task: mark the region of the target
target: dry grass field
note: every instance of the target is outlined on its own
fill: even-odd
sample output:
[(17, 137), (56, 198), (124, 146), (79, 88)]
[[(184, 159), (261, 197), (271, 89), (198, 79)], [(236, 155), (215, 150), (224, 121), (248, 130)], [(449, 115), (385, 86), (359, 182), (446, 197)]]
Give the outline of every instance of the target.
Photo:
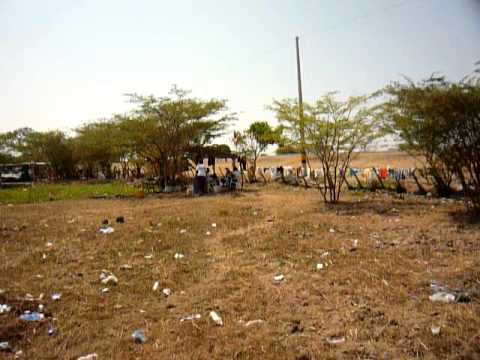
[[(384, 167), (389, 166), (397, 168), (412, 168), (420, 165), (416, 160), (405, 153), (400, 151), (386, 151), (384, 152), (365, 152), (354, 154), (352, 163), (352, 167), (356, 167), (363, 168), (375, 166), (376, 167)], [(277, 166), (281, 165), (286, 166), (298, 167), (300, 163), (300, 155), (279, 155), (277, 156), (267, 156), (261, 157), (258, 163), (259, 167)], [(318, 160), (312, 159), (311, 164), (312, 168), (321, 168)]]
[[(14, 358), (16, 351), (22, 350), (24, 359), (76, 359), (80, 356), (97, 352), (99, 359), (474, 359), (480, 358), (479, 248), (480, 226), (462, 218), (462, 203), (408, 196), (403, 201), (387, 194), (350, 193), (345, 195), (343, 203), (333, 208), (324, 207), (316, 190), (270, 184), (249, 187), (242, 193), (194, 198), (158, 195), (143, 199), (71, 200), (0, 207), (0, 303), (12, 305), (11, 311), (0, 315), (0, 342), (8, 341), (13, 352), (0, 351), (0, 357)], [(435, 303), (429, 300), (432, 280), (467, 293), (471, 301), (467, 303)], [(44, 305), (45, 320), (27, 323), (17, 319), (25, 310), (37, 310), (39, 304)], [(113, 272), (118, 279), (118, 285), (103, 285), (99, 277), (103, 269)], [(116, 232), (106, 235), (98, 233), (103, 219), (108, 219)], [(140, 330), (148, 338), (144, 344), (137, 344), (130, 338), (133, 330)], [(208, 316), (213, 309), (223, 318), (224, 326), (218, 326)], [(183, 316), (200, 313), (201, 319), (180, 321)], [(431, 326), (440, 326), (440, 335), (432, 335)], [(51, 299), (52, 293), (63, 294), (58, 302)], [(344, 338), (345, 342), (329, 344), (335, 337)], [(163, 287), (173, 292), (167, 298), (162, 292)], [(117, 216), (125, 217), (125, 223), (115, 223)], [(274, 277), (281, 274), (285, 280), (275, 283)], [(55, 334), (48, 336), (49, 325), (55, 328)], [(160, 285), (156, 292), (151, 289), (157, 280)], [(176, 253), (185, 254), (184, 258), (174, 259)], [(25, 298), (27, 293), (33, 296), (32, 302)]]

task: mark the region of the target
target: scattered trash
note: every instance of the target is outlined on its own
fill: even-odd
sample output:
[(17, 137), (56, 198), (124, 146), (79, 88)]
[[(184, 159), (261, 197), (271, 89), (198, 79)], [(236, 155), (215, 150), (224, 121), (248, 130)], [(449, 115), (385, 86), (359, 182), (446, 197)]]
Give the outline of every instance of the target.
[(170, 296), (172, 292), (170, 288), (164, 288), (162, 291), (162, 292), (166, 297)]
[(206, 233), (207, 236), (211, 235), (211, 233), (212, 232), (208, 231)]
[(358, 246), (358, 239), (354, 239), (352, 242), (352, 250), (357, 248)]
[(145, 255), (144, 258), (147, 259), (152, 259), (153, 258), (153, 254), (148, 254), (150, 255)]
[(156, 281), (153, 286), (152, 289), (154, 292), (158, 290), (159, 286), (159, 282), (157, 281)]
[(19, 351), (15, 352), (15, 354), (14, 358), (17, 359), (21, 357), (23, 357), (23, 351), (21, 350), (17, 350)]
[(49, 248), (53, 247), (53, 243), (51, 242), (47, 242), (46, 245), (47, 248)]
[(36, 321), (40, 321), (44, 318), (44, 314), (36, 312), (29, 313), (25, 312), (25, 313), (19, 316), (20, 320), (25, 321), (32, 322)]
[(5, 351), (10, 350), (9, 342), (5, 342), (7, 341), (3, 342), (0, 342), (0, 351)]
[(43, 253), (42, 258), (44, 260), (46, 260), (47, 256), (45, 253)]
[(32, 295), (28, 293), (25, 295), (25, 296), (24, 300), (27, 301), (33, 301), (35, 300), (33, 296), (34, 295)]
[(322, 270), (324, 268), (324, 264), (320, 263), (317, 263), (316, 268), (318, 270)]
[(51, 298), (52, 298), (52, 300), (56, 301), (60, 300), (62, 295), (60, 294), (62, 293), (54, 293)]
[(84, 356), (79, 357), (77, 360), (94, 360), (98, 358), (98, 355), (95, 353), (91, 353), (93, 354), (89, 354)]
[(116, 223), (124, 223), (125, 221), (124, 217), (122, 216), (118, 216), (116, 219)]
[(331, 228), (329, 230), (330, 233), (335, 233), (335, 229)]
[(212, 228), (216, 228), (217, 226), (217, 224), (215, 223), (213, 223), (211, 224)]
[(11, 310), (11, 307), (9, 305), (5, 304), (0, 304), (0, 314), (7, 313)]
[(432, 325), (431, 328), (431, 332), (433, 336), (438, 336), (440, 334), (441, 328), (442, 327), (438, 326)]
[(122, 270), (129, 270), (133, 268), (132, 266), (128, 264), (123, 264), (125, 265), (121, 265), (120, 268)]
[(180, 259), (184, 258), (184, 255), (180, 253), (175, 253), (174, 258), (176, 259)]
[(180, 232), (180, 234), (184, 234), (188, 231), (185, 229), (181, 229)]
[(329, 344), (334, 345), (338, 345), (344, 343), (346, 339), (342, 336), (331, 336), (333, 337), (329, 337), (326, 339)]
[(118, 279), (114, 274), (107, 270), (102, 270), (100, 277), (101, 283), (106, 285), (108, 284), (112, 284), (116, 285), (118, 283)]
[(279, 274), (279, 275), (274, 276), (274, 281), (276, 282), (280, 282), (284, 280), (284, 276), (283, 274)]
[(101, 227), (99, 230), (100, 233), (105, 234), (110, 234), (114, 232), (114, 229), (111, 227)]
[(251, 320), (246, 322), (245, 325), (247, 327), (253, 326), (256, 325), (263, 324), (265, 321), (261, 319), (254, 319), (256, 320)]
[(43, 312), (44, 308), (44, 305), (43, 304), (39, 304), (38, 307), (38, 312)]
[(51, 336), (55, 335), (56, 333), (56, 329), (52, 326), (50, 325), (48, 328), (48, 335)]
[(108, 293), (109, 292), (109, 288), (104, 288), (100, 291), (102, 291), (102, 293)]
[(330, 254), (331, 253), (327, 251), (323, 253), (322, 253), (321, 257), (328, 257)]
[(193, 315), (189, 315), (181, 318), (180, 321), (180, 322), (189, 321), (197, 320), (201, 318), (201, 315), (199, 314), (191, 314)]
[(135, 330), (132, 334), (131, 336), (135, 343), (140, 343), (138, 344), (145, 343), (146, 339), (146, 338), (139, 330)]
[(210, 311), (209, 316), (210, 314), (210, 317), (217, 325), (222, 326), (223, 326), (223, 321), (221, 317), (214, 311)]
[(455, 302), (456, 300), (456, 296), (452, 293), (451, 293), (444, 291), (439, 291), (428, 297), (433, 302), (441, 302), (448, 303)]

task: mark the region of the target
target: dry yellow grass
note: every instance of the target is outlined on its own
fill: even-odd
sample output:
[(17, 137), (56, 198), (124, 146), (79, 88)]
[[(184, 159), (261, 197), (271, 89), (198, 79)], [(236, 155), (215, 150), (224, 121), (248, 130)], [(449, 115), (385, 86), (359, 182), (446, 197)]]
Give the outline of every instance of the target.
[[(15, 305), (14, 311), (0, 316), (0, 341), (7, 340), (17, 349), (22, 349), (27, 359), (72, 359), (95, 352), (103, 359), (395, 359), (478, 358), (480, 347), (478, 298), (467, 304), (437, 304), (428, 300), (430, 281), (436, 280), (454, 288), (472, 289), (479, 284), (479, 226), (451, 217), (462, 210), (462, 205), (415, 197), (398, 200), (384, 194), (346, 194), (343, 203), (331, 209), (324, 207), (316, 190), (271, 185), (250, 187), (243, 194), (195, 198), (176, 196), (151, 197), (141, 200), (92, 200), (62, 201), (33, 205), (0, 206), (1, 245), (0, 254), (0, 301)], [(46, 320), (41, 323), (23, 324), (16, 320), (21, 310), (36, 308), (38, 302), (16, 301), (27, 294), (45, 294)], [(103, 295), (99, 277), (102, 268), (110, 270), (119, 278), (119, 284)], [(96, 231), (105, 217), (111, 221), (122, 214), (125, 224), (114, 224), (115, 233), (103, 236)], [(155, 280), (174, 291), (169, 298), (151, 290)], [(145, 344), (135, 344), (129, 336), (138, 328), (148, 337)], [(207, 315), (212, 309), (220, 314), (225, 324), (222, 328), (215, 325)], [(325, 340), (330, 336), (344, 336), (347, 341), (334, 347)], [(202, 315), (201, 320), (180, 322), (180, 317), (197, 313)], [(429, 329), (433, 324), (442, 326), (440, 335), (434, 337)], [(47, 336), (48, 323), (59, 329), (55, 336)], [(62, 299), (56, 303), (49, 298), (53, 292), (62, 292)], [(243, 321), (262, 319), (264, 323), (246, 327)], [(282, 273), (286, 280), (276, 285), (272, 277)], [(316, 270), (316, 263), (332, 262), (322, 270)], [(186, 255), (181, 261), (173, 258), (177, 251)], [(355, 238), (359, 241), (357, 251), (350, 251)], [(120, 270), (123, 264), (131, 265), (131, 270)], [(50, 240), (52, 248), (45, 247)]]

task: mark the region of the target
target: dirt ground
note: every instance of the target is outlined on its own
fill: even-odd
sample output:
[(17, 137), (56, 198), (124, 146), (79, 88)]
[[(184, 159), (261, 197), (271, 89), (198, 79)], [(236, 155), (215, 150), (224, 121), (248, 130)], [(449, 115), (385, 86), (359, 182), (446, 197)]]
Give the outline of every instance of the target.
[[(11, 312), (0, 315), (0, 342), (9, 341), (12, 352), (0, 351), (0, 357), (13, 358), (16, 351), (22, 350), (24, 359), (73, 359), (95, 352), (102, 359), (480, 359), (479, 249), (480, 226), (462, 216), (462, 203), (406, 195), (404, 201), (387, 194), (346, 193), (342, 203), (332, 208), (324, 207), (317, 190), (270, 185), (249, 187), (243, 193), (195, 198), (159, 195), (141, 199), (59, 201), (33, 205), (0, 206), (0, 303), (12, 305)], [(440, 303), (429, 301), (432, 281), (466, 292), (470, 301), (466, 303)], [(36, 310), (39, 304), (44, 305), (45, 320), (26, 324), (17, 318), (25, 310)], [(118, 285), (102, 285), (99, 277), (103, 268), (113, 272), (118, 279)], [(97, 231), (104, 218), (109, 220), (115, 232), (104, 236)], [(148, 338), (144, 344), (137, 344), (130, 338), (133, 330), (140, 330)], [(218, 326), (208, 316), (213, 309), (222, 317), (225, 326)], [(183, 316), (200, 313), (201, 319), (180, 321)], [(440, 326), (440, 335), (432, 335), (431, 326)], [(62, 293), (60, 300), (52, 301), (51, 294)], [(162, 292), (163, 287), (173, 291), (167, 298)], [(282, 282), (274, 282), (275, 275), (284, 275)], [(125, 223), (115, 223), (117, 216), (125, 217)], [(55, 334), (48, 336), (48, 326), (53, 326)], [(156, 292), (151, 289), (157, 280), (160, 285)], [(33, 296), (33, 302), (25, 299), (27, 292)], [(176, 253), (184, 254), (184, 258), (174, 259)], [(332, 339), (340, 339), (340, 343), (331, 345)]]

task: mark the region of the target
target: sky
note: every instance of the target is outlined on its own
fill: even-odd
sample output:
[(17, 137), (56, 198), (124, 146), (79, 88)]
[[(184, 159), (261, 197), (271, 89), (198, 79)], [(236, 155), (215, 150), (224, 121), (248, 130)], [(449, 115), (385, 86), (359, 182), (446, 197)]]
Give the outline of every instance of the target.
[(229, 109), (238, 114), (237, 128), (246, 128), (252, 121), (265, 120), (275, 124), (274, 114), (265, 109), (273, 100), (297, 96), (295, 36), (300, 37), (304, 100), (312, 101), (329, 91), (339, 91), (341, 96), (358, 95), (374, 91), (404, 75), (417, 81), (437, 71), (456, 81), (473, 71), (475, 62), (480, 61), (480, 0), (201, 0), (129, 0), (0, 0), (0, 133), (25, 126), (40, 130), (71, 130), (83, 123), (128, 111), (132, 106), (126, 102), (125, 93), (165, 96), (173, 84), (192, 91), (192, 95), (201, 98), (219, 98), (228, 100)]

